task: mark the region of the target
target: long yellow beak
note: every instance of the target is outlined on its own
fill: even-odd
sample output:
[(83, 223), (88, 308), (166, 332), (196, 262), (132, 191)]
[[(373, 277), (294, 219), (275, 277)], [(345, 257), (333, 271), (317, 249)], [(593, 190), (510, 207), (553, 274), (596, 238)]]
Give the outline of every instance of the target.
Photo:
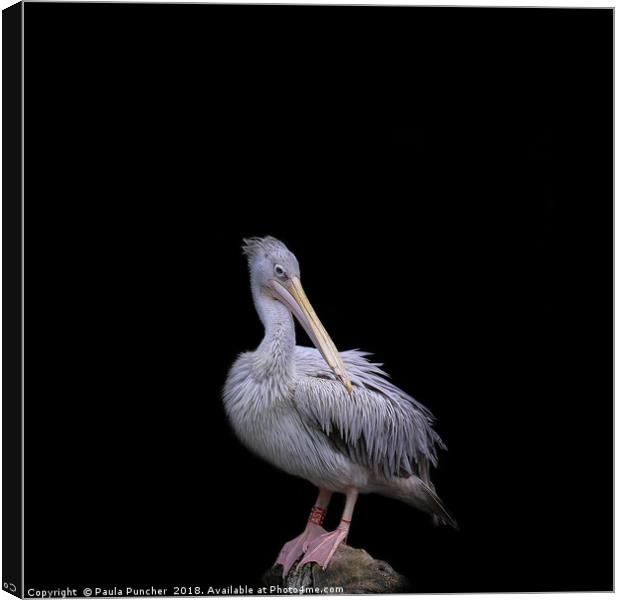
[(284, 285), (275, 280), (271, 280), (272, 288), (279, 300), (283, 302), (296, 317), (335, 375), (343, 384), (350, 394), (352, 390), (352, 385), (342, 358), (330, 337), (317, 316), (304, 291), (300, 281), (297, 277), (293, 277)]

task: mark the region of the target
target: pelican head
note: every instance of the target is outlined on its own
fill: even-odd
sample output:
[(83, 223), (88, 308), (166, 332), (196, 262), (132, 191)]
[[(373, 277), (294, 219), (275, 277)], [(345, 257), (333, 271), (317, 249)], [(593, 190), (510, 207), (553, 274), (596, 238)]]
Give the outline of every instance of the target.
[(262, 238), (255, 238), (244, 239), (243, 250), (248, 259), (253, 291), (274, 299), (284, 305), (298, 320), (335, 375), (343, 384), (350, 394), (352, 385), (341, 357), (333, 342), (313, 309), (301, 285), (299, 264), (294, 254), (280, 241), (269, 236)]

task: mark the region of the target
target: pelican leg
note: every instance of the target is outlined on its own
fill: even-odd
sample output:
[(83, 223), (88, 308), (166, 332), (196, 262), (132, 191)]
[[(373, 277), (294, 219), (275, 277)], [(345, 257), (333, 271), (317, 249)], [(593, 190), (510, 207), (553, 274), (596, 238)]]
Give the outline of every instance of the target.
[(346, 493), (346, 501), (345, 506), (339, 526), (333, 531), (322, 535), (310, 544), (306, 553), (300, 564), (300, 567), (307, 563), (314, 562), (318, 564), (325, 570), (339, 545), (346, 540), (348, 534), (354, 508), (358, 495), (358, 491), (354, 488), (349, 488)]
[(330, 502), (332, 493), (325, 489), (320, 488), (318, 497), (311, 511), (305, 530), (297, 537), (285, 544), (280, 552), (275, 564), (281, 564), (283, 567), (283, 576), (286, 576), (288, 572), (293, 565), (306, 551), (310, 543), (327, 532), (322, 526), (326, 512)]

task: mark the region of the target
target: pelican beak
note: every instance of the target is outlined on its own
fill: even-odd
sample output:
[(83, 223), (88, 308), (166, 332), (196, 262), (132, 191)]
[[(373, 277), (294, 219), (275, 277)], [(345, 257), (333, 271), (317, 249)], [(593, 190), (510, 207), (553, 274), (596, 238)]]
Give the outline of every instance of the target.
[(330, 337), (318, 318), (303, 289), (300, 280), (295, 276), (284, 284), (271, 279), (271, 289), (275, 294), (276, 298), (282, 302), (293, 313), (336, 376), (350, 393), (352, 392), (352, 385), (342, 358)]

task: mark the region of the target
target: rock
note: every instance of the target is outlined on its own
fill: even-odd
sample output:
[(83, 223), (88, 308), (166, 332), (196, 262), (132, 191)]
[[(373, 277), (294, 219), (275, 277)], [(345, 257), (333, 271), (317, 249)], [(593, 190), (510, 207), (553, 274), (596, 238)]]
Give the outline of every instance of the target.
[(365, 550), (353, 548), (343, 543), (337, 550), (325, 572), (317, 563), (306, 564), (303, 568), (299, 569), (297, 563), (293, 566), (284, 581), (282, 577), (282, 566), (278, 565), (273, 567), (263, 575), (263, 585), (270, 587), (274, 586), (273, 593), (312, 593), (308, 588), (341, 588), (337, 592), (333, 589), (324, 590), (330, 593), (341, 593), (345, 594), (360, 593), (384, 593), (405, 592), (410, 590), (409, 581), (403, 576), (399, 574), (386, 562), (372, 558)]

